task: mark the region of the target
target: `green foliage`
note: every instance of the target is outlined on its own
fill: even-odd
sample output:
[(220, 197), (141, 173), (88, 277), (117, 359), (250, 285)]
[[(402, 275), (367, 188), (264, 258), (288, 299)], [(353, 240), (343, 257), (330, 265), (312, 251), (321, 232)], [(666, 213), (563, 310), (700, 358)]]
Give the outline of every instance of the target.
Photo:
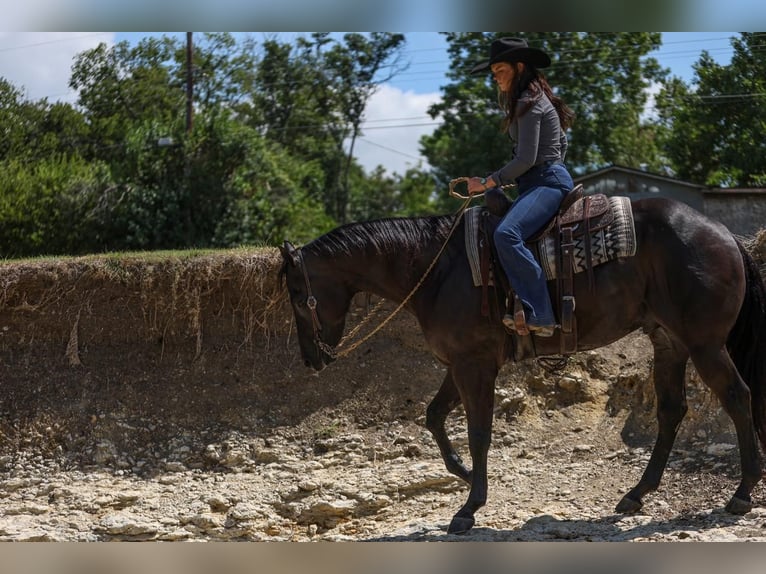
[(688, 86), (675, 77), (658, 96), (657, 105), (661, 121), (670, 128), (664, 142), (673, 167), (678, 177), (706, 185), (734, 187), (766, 186), (766, 66), (765, 33), (744, 33), (731, 41), (734, 50), (730, 65), (718, 65), (708, 53), (704, 52), (695, 66), (695, 86)]
[(172, 59), (179, 47), (173, 38), (146, 38), (132, 49), (126, 41), (110, 47), (105, 44), (79, 54), (73, 63), (70, 87), (79, 91), (78, 103), (86, 120), (91, 127), (94, 138), (87, 147), (87, 157), (105, 160), (113, 166), (116, 177), (121, 177), (120, 166), (126, 138), (135, 125), (150, 121), (163, 125), (183, 125), (184, 95), (183, 84), (176, 78), (178, 64)]
[(94, 219), (99, 197), (109, 185), (107, 171), (102, 164), (86, 162), (79, 158), (62, 156), (57, 156), (33, 163), (15, 159), (0, 162), (0, 256), (5, 258), (47, 254), (81, 253), (95, 249), (97, 224)]
[(415, 216), (433, 213), (436, 207), (432, 200), (435, 190), (435, 184), (429, 173), (410, 168), (403, 176), (396, 174), (392, 177), (386, 175), (382, 167), (378, 168), (366, 178), (359, 169), (352, 178), (352, 193), (349, 205), (349, 216), (354, 221), (377, 219), (395, 214), (401, 216)]
[(217, 224), (213, 236), (213, 245), (229, 246), (258, 243), (279, 244), (289, 235), (298, 240), (307, 240), (327, 231), (336, 225), (334, 221), (325, 215), (321, 205), (301, 184), (322, 175), (317, 163), (304, 163), (293, 157), (278, 145), (263, 139), (252, 129), (232, 123), (230, 135), (234, 137), (228, 144), (230, 151), (220, 159), (230, 158), (236, 147), (242, 152), (241, 158), (230, 163), (227, 168), (222, 161), (221, 183), (221, 194), (229, 198), (224, 211), (215, 220)]
[(64, 153), (71, 155), (88, 139), (89, 129), (82, 115), (69, 104), (59, 103), (50, 104), (45, 100), (31, 102), (24, 99), (21, 91), (4, 79), (0, 78), (0, 138), (0, 159), (17, 158), (21, 157), (31, 160), (47, 158), (52, 155)]
[[(350, 184), (354, 163), (352, 158), (355, 139), (360, 135), (364, 109), (378, 86), (403, 68), (399, 61), (399, 52), (405, 41), (402, 34), (373, 33), (368, 36), (359, 34), (346, 34), (340, 42), (325, 33), (315, 33), (299, 39), (293, 47), (271, 40), (264, 43), (265, 56), (257, 71), (252, 96), (252, 108), (240, 110), (248, 116), (247, 121), (258, 128), (269, 139), (279, 143), (295, 156), (310, 162), (318, 162), (322, 167), (322, 179), (311, 181), (319, 187), (308, 191), (311, 196), (321, 200), (327, 215), (341, 224), (349, 219)], [(347, 140), (351, 142), (349, 152), (345, 148)]]
[[(457, 176), (489, 173), (508, 161), (512, 152), (507, 136), (501, 133), (496, 91), (488, 77), (469, 77), (470, 65), (483, 58), (494, 33), (447, 33), (451, 65), (443, 99), (429, 111), (444, 124), (420, 142), (432, 170), (410, 169), (403, 175), (389, 175), (382, 167), (367, 175), (352, 157), (367, 104), (380, 84), (403, 70), (403, 34), (346, 34), (340, 38), (317, 32), (290, 43), (238, 41), (229, 33), (195, 35), (192, 72), (194, 88), (192, 130), (187, 129), (186, 44), (168, 37), (146, 39), (136, 45), (103, 45), (76, 56), (69, 85), (79, 93), (77, 105), (25, 100), (22, 90), (0, 77), (0, 257), (130, 250), (152, 250), (278, 244), (286, 237), (303, 243), (346, 221), (453, 211), (458, 205), (446, 195), (448, 181)], [(735, 54), (730, 65), (720, 67), (704, 52), (697, 65), (695, 86), (670, 78), (648, 54), (660, 44), (657, 33), (547, 33), (525, 33), (529, 43), (543, 47), (552, 55), (553, 65), (545, 72), (552, 85), (578, 115), (570, 134), (568, 162), (576, 173), (611, 163), (660, 171), (670, 164), (679, 177), (713, 185), (766, 185), (765, 52), (760, 48), (764, 35), (744, 34), (734, 39)], [(662, 84), (654, 115), (644, 114), (648, 87)]]

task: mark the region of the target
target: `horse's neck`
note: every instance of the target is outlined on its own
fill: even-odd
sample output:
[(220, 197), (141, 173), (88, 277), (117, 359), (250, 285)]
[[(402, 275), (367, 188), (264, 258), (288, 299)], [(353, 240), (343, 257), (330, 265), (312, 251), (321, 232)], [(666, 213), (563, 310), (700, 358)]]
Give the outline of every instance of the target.
[[(451, 221), (448, 217), (373, 222), (374, 228), (364, 223), (360, 229), (352, 225), (345, 229), (340, 237), (327, 243), (336, 247), (333, 257), (333, 265), (344, 281), (352, 290), (368, 292), (395, 302), (401, 302), (417, 287), (431, 264), (438, 254), (446, 237), (445, 233)], [(363, 237), (361, 241), (348, 241), (348, 237)], [(343, 249), (336, 249), (339, 244)]]
[(408, 296), (413, 287), (412, 270), (407, 260), (403, 258), (403, 254), (389, 253), (373, 253), (365, 252), (356, 257), (350, 258), (344, 268), (344, 273), (350, 285), (357, 291), (370, 293), (398, 303)]

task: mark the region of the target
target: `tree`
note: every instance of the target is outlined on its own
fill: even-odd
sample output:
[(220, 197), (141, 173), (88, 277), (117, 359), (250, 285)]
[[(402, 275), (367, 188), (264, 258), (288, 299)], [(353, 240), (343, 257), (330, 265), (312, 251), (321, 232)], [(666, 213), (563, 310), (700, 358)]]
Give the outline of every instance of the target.
[(22, 91), (0, 76), (0, 135), (0, 160), (22, 154), (28, 139), (27, 134), (29, 129), (28, 120), (29, 105), (24, 102)]
[(99, 250), (99, 231), (95, 215), (98, 201), (104, 190), (110, 186), (108, 172), (103, 165), (71, 156), (58, 155), (31, 162), (24, 158), (7, 159), (0, 162), (0, 257), (15, 257), (45, 254), (73, 254)]
[[(186, 53), (182, 43), (167, 37), (146, 39), (137, 44), (101, 45), (76, 56), (69, 85), (79, 93), (77, 106), (26, 101), (20, 91), (0, 77), (0, 248), (7, 255), (115, 250), (163, 249), (281, 242), (285, 236), (308, 240), (356, 214), (389, 215), (384, 209), (418, 210), (428, 193), (420, 180), (401, 181), (380, 175), (370, 179), (353, 159), (353, 148), (345, 145), (360, 135), (364, 110), (376, 87), (399, 69), (397, 53), (405, 38), (398, 34), (346, 34), (340, 41), (320, 32), (289, 45), (267, 40), (261, 56), (250, 39), (238, 44), (230, 34), (205, 34), (195, 45), (193, 66), (195, 119), (192, 130), (186, 130)], [(383, 201), (374, 206), (360, 190), (380, 187)]]
[[(118, 185), (100, 204), (109, 207), (109, 217), (101, 218), (105, 246), (110, 249), (147, 249), (191, 247), (225, 243), (225, 238), (242, 239), (235, 233), (227, 234), (220, 223), (249, 190), (231, 182), (241, 179), (243, 171), (254, 164), (262, 167), (270, 161), (263, 158), (269, 154), (258, 132), (242, 124), (240, 117), (247, 91), (253, 84), (257, 59), (251, 41), (238, 45), (230, 34), (204, 34), (195, 45), (193, 64), (195, 119), (193, 132), (187, 133), (185, 118), (186, 55), (184, 47), (170, 38), (146, 39), (133, 48), (124, 43), (108, 48), (104, 45), (79, 55), (73, 69), (72, 86), (81, 89), (79, 102), (97, 137), (90, 150), (90, 157), (107, 162)], [(253, 229), (262, 231), (281, 225), (278, 210), (268, 209), (259, 213), (263, 220)], [(265, 170), (261, 175), (265, 180), (273, 171)], [(159, 140), (169, 141), (171, 145), (159, 146)]]
[(704, 51), (694, 67), (695, 75), (691, 87), (674, 77), (657, 97), (657, 106), (660, 118), (668, 132), (665, 145), (674, 170), (678, 177), (710, 186), (766, 186), (766, 52), (763, 48), (766, 33), (744, 33), (732, 39), (733, 53), (730, 65), (718, 65), (708, 53)]
[(327, 55), (328, 69), (332, 71), (332, 79), (338, 90), (341, 114), (348, 127), (345, 131), (345, 137), (339, 143), (339, 150), (343, 150), (344, 140), (349, 141), (349, 148), (336, 185), (334, 214), (339, 222), (343, 223), (347, 221), (347, 207), (349, 199), (349, 178), (356, 139), (361, 135), (361, 125), (366, 105), (380, 84), (389, 80), (397, 73), (403, 69), (398, 63), (397, 51), (404, 42), (404, 35), (373, 32), (368, 38), (360, 34), (346, 34), (344, 38), (345, 46), (335, 45)]
[(4, 79), (0, 77), (0, 155), (0, 160), (23, 157), (27, 161), (47, 158), (55, 154), (78, 155), (80, 148), (88, 138), (89, 129), (82, 114), (73, 108), (70, 104), (58, 102), (51, 104), (45, 99), (34, 102), (25, 99), (22, 92)]
[(355, 221), (375, 219), (394, 215), (401, 216), (416, 216), (434, 213), (433, 197), (436, 189), (432, 176), (423, 170), (411, 168), (403, 175), (396, 174), (389, 176), (381, 166), (366, 176), (361, 168), (355, 166), (352, 177), (351, 194), (348, 211), (350, 219)]
[[(569, 135), (568, 163), (576, 174), (611, 163), (637, 167), (641, 164), (659, 165), (661, 161), (654, 125), (642, 118), (650, 84), (661, 80), (666, 73), (653, 58), (645, 56), (660, 45), (660, 35), (656, 33), (579, 33), (547, 32), (520, 34), (532, 45), (541, 47), (551, 55), (552, 65), (543, 71), (553, 88), (577, 114)], [(432, 135), (422, 138), (422, 148), (441, 185), (459, 175), (482, 174), (496, 170), (511, 158), (511, 150), (507, 135), (500, 132), (501, 115), (496, 104), (496, 89), (489, 76), (475, 77), (469, 75), (471, 65), (487, 57), (487, 49), (493, 39), (509, 34), (481, 33), (447, 33), (448, 51), (452, 63), (448, 76), (451, 81), (444, 89), (444, 99), (429, 110), (432, 117), (442, 116), (444, 122)]]
[(73, 63), (70, 87), (79, 91), (78, 104), (91, 128), (94, 136), (88, 147), (87, 156), (107, 161), (115, 171), (118, 178), (128, 174), (121, 169), (125, 140), (131, 129), (148, 121), (160, 126), (166, 136), (178, 134), (183, 127), (184, 93), (183, 84), (178, 78), (177, 63), (173, 56), (180, 50), (177, 40), (163, 36), (162, 38), (146, 38), (133, 48), (126, 41), (110, 47), (105, 44), (79, 54)]
[[(321, 181), (306, 182), (316, 187), (309, 194), (322, 200), (327, 214), (339, 223), (347, 222), (354, 143), (361, 133), (364, 109), (378, 86), (403, 68), (399, 62), (399, 52), (405, 41), (402, 34), (374, 33), (368, 35), (346, 34), (340, 42), (323, 33), (314, 33), (307, 37), (300, 37), (293, 46), (270, 40), (264, 44), (264, 55), (257, 72), (249, 121), (269, 137), (282, 144), (293, 154), (309, 162), (318, 162), (324, 175)], [(345, 148), (347, 141), (351, 141), (348, 152)]]

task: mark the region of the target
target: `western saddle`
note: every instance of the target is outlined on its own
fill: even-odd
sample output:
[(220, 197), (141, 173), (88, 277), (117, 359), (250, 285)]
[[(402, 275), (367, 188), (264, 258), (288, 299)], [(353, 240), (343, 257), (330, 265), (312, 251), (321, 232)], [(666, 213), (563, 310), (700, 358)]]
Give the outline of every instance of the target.
[[(606, 195), (583, 195), (583, 185), (577, 185), (564, 198), (557, 214), (540, 230), (526, 242), (534, 254), (538, 256), (540, 243), (549, 236), (555, 241), (558, 260), (554, 306), (558, 311), (560, 326), (559, 341), (562, 356), (577, 352), (577, 329), (575, 311), (574, 276), (574, 260), (575, 240), (578, 239), (584, 248), (585, 269), (588, 275), (589, 290), (595, 290), (595, 283), (591, 253), (591, 234), (610, 225), (614, 217)], [(489, 300), (487, 291), (491, 274), (507, 294), (506, 307), (510, 308), (508, 301), (513, 301), (513, 313), (516, 333), (526, 339), (530, 332), (527, 327), (521, 302), (511, 289), (497, 259), (497, 254), (493, 236), (497, 226), (512, 204), (500, 188), (488, 189), (484, 196), (486, 208), (482, 213), (479, 227), (480, 261), (483, 294), (482, 299), (482, 313), (489, 317)]]

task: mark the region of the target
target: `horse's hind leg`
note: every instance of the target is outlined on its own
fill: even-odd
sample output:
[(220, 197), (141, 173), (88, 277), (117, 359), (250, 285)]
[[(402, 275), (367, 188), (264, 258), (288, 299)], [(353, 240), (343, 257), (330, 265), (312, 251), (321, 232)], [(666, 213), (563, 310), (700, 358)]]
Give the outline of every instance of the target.
[(616, 508), (618, 513), (637, 512), (642, 506), (642, 498), (645, 494), (658, 488), (680, 425), (687, 411), (687, 404), (685, 392), (685, 373), (688, 353), (683, 347), (672, 340), (664, 329), (659, 328), (652, 331), (649, 335), (654, 347), (654, 381), (657, 405), (658, 434), (650, 460), (638, 484), (621, 499)]
[(727, 511), (736, 514), (744, 514), (752, 509), (751, 491), (761, 478), (761, 463), (752, 416), (750, 390), (742, 379), (725, 348), (714, 349), (707, 347), (691, 349), (691, 357), (701, 378), (715, 393), (727, 413), (732, 419), (736, 430), (740, 454), (742, 479), (734, 495), (726, 507)]
[(439, 448), (447, 470), (456, 475), (470, 484), (471, 480), (471, 474), (454, 448), (446, 432), (445, 423), (447, 417), (461, 402), (459, 393), (454, 384), (451, 368), (449, 369), (440, 388), (428, 406), (426, 414), (426, 426), (433, 436)]

